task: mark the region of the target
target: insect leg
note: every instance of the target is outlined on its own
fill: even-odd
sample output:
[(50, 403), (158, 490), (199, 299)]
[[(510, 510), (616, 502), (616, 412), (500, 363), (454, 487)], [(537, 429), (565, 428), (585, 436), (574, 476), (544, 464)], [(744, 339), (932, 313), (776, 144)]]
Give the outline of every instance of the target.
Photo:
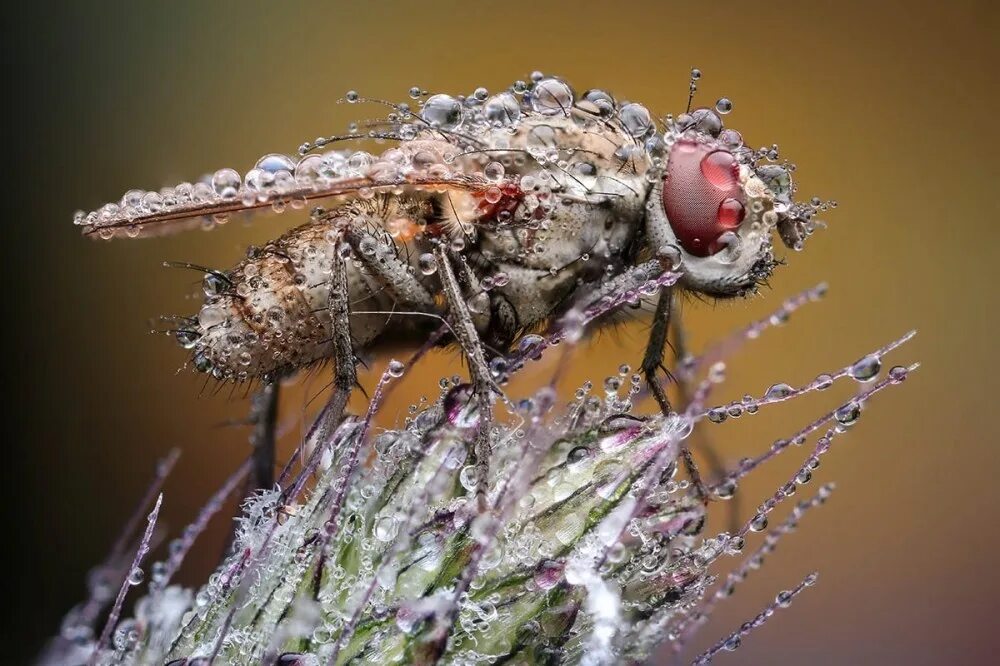
[[(663, 366), (663, 358), (671, 321), (672, 308), (672, 287), (665, 287), (660, 292), (641, 368), (649, 388), (664, 414), (670, 414), (671, 406), (665, 390), (656, 377), (657, 370)], [(670, 375), (667, 371), (667, 378), (670, 379)]]
[(354, 230), (347, 230), (344, 237), (354, 251), (354, 256), (365, 265), (370, 272), (375, 275), (386, 291), (393, 299), (395, 303), (405, 309), (411, 309), (418, 312), (434, 312), (436, 308), (433, 297), (414, 275), (408, 269), (408, 264), (397, 257), (389, 246), (384, 242), (376, 240), (375, 252), (370, 255), (360, 250), (361, 238), (374, 238)]
[(575, 300), (572, 307), (579, 310), (584, 310), (597, 305), (606, 298), (612, 298), (637, 289), (646, 283), (659, 277), (668, 269), (660, 260), (654, 259), (632, 267), (608, 280), (604, 281), (596, 291), (586, 293)]
[[(671, 317), (673, 310), (673, 288), (667, 287), (661, 289), (655, 311), (649, 338), (641, 367), (649, 388), (664, 414), (672, 413), (671, 406), (665, 390), (656, 377), (656, 371), (663, 366), (663, 358), (671, 323)], [(703, 501), (709, 495), (690, 449), (683, 444), (679, 450), (686, 469), (695, 487), (696, 492)], [(668, 379), (672, 378), (671, 373), (663, 367)]]
[(270, 489), (274, 483), (274, 472), (277, 416), (278, 410), (279, 384), (276, 379), (266, 382), (258, 392), (251, 398), (251, 421), (254, 429), (252, 434), (254, 482), (257, 489)]
[[(706, 429), (696, 429), (694, 435), (697, 439), (699, 451), (704, 456), (710, 478), (714, 480), (720, 478), (725, 471), (725, 466), (712, 441), (706, 434)], [(686, 337), (681, 318), (682, 312), (679, 307), (673, 307), (671, 312), (672, 316), (669, 331), (674, 352), (675, 360), (678, 364), (688, 357)], [(728, 502), (729, 524), (730, 530), (734, 532), (738, 529), (740, 515), (739, 494), (735, 493)], [(677, 384), (683, 404), (689, 403), (692, 390), (689, 379), (682, 372), (672, 378)]]
[(468, 360), (474, 393), (477, 400), (479, 412), (479, 429), (473, 450), (474, 464), (477, 470), (477, 501), (480, 506), (485, 506), (488, 472), (487, 463), (490, 450), (490, 434), (493, 423), (493, 386), (481, 341), (450, 261), (447, 250), (442, 244), (434, 249), (440, 278), (456, 336)]
[(349, 298), (349, 286), (346, 261), (340, 252), (332, 252), (332, 282), (330, 291), (329, 306), (330, 311), (334, 367), (334, 378), (332, 392), (314, 427), (318, 430), (319, 438), (315, 441), (322, 442), (334, 431), (340, 421), (357, 378), (350, 325)]

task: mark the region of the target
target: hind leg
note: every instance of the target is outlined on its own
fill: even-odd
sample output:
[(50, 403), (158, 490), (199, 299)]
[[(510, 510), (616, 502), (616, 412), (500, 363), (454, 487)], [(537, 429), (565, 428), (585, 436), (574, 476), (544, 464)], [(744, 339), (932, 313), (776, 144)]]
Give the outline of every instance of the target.
[(349, 285), (345, 258), (338, 252), (332, 252), (331, 285), (328, 307), (331, 318), (331, 332), (332, 358), (334, 365), (334, 375), (331, 394), (306, 436), (306, 442), (315, 446), (313, 455), (322, 450), (322, 445), (334, 431), (340, 422), (354, 386), (357, 382), (353, 344), (350, 328)]
[(276, 452), (276, 435), (279, 388), (278, 380), (270, 380), (252, 397), (250, 420), (253, 427), (251, 442), (253, 449), (253, 481), (257, 489), (270, 489), (274, 483), (274, 468)]
[(485, 507), (489, 455), (491, 448), (490, 435), (493, 424), (493, 395), (494, 385), (491, 379), (482, 343), (454, 271), (447, 249), (439, 245), (435, 250), (439, 273), (455, 335), (469, 363), (472, 384), (479, 411), (479, 421), (477, 437), (473, 449), (474, 461), (477, 471), (477, 501), (481, 508)]

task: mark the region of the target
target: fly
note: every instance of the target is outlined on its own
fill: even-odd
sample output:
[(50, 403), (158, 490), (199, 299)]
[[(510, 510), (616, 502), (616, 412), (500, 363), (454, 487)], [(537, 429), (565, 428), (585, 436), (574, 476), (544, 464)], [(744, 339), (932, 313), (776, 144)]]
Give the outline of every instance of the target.
[[(195, 317), (177, 320), (176, 338), (191, 351), (193, 367), (225, 382), (261, 381), (268, 387), (286, 375), (319, 362), (333, 360), (335, 389), (316, 427), (328, 429), (339, 421), (356, 378), (355, 355), (400, 344), (416, 347), (432, 337), (441, 344), (458, 343), (467, 359), (481, 424), (474, 454), (480, 464), (488, 456), (494, 394), (506, 354), (530, 332), (568, 326), (572, 322), (610, 322), (621, 314), (599, 308), (626, 293), (625, 302), (656, 298), (656, 309), (641, 369), (663, 412), (671, 407), (659, 378), (677, 290), (719, 298), (752, 295), (773, 271), (772, 232), (796, 251), (816, 225), (812, 217), (829, 204), (792, 202), (791, 165), (778, 163), (776, 148), (752, 150), (722, 121), (732, 104), (726, 100), (656, 122), (648, 109), (593, 88), (579, 95), (562, 79), (537, 75), (491, 97), (483, 87), (466, 97), (410, 91), (418, 106), (377, 101), (391, 109), (387, 117), (369, 123), (369, 130), (303, 144), (296, 159), (282, 154), (265, 155), (246, 174), (223, 168), (206, 179), (156, 191), (129, 190), (120, 201), (75, 217), (85, 235), (103, 238), (153, 236), (223, 223), (232, 215), (255, 210), (312, 209), (309, 222), (256, 249), (229, 271), (204, 270), (205, 303)], [(327, 150), (335, 142), (373, 139), (393, 141), (394, 146), (377, 155), (359, 150)], [(368, 101), (351, 91), (347, 102)]]

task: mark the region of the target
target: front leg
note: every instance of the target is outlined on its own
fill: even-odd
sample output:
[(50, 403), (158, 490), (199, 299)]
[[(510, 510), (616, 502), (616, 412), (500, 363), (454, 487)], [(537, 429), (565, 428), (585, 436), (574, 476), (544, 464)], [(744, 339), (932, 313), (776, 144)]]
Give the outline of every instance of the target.
[(434, 250), (444, 294), (452, 321), (454, 333), (468, 360), (473, 389), (479, 412), (479, 420), (477, 437), (473, 449), (474, 463), (477, 473), (477, 503), (481, 508), (485, 508), (488, 473), (488, 462), (491, 449), (490, 435), (493, 424), (493, 385), (480, 338), (451, 264), (447, 249), (439, 244)]
[[(660, 292), (641, 368), (649, 388), (664, 414), (668, 414), (672, 411), (668, 397), (665, 390), (656, 377), (657, 371), (663, 367), (663, 360), (672, 313), (672, 287), (665, 287)], [(670, 375), (667, 371), (668, 380)]]
[[(665, 415), (671, 413), (670, 403), (663, 388), (655, 380), (654, 371), (661, 366), (669, 329), (673, 290), (670, 286), (661, 288), (659, 299), (649, 340), (643, 361), (642, 368), (650, 385), (650, 389)], [(587, 306), (598, 303), (605, 297), (619, 295), (627, 291), (639, 290), (643, 286), (661, 275), (670, 268), (658, 259), (654, 259), (632, 268), (606, 284), (583, 305)], [(688, 447), (682, 444), (680, 451), (682, 459), (698, 495), (703, 501), (707, 501), (708, 491), (702, 479), (696, 463)]]

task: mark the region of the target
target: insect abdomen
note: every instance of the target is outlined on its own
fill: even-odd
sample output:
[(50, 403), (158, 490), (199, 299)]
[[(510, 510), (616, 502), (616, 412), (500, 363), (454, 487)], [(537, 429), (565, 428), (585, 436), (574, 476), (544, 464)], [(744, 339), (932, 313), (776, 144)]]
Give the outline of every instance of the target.
[[(293, 370), (331, 357), (331, 339), (329, 307), (333, 253), (339, 251), (333, 225), (328, 223), (310, 223), (294, 229), (263, 248), (258, 249), (226, 275), (229, 282), (220, 294), (209, 296), (198, 316), (194, 363), (199, 370), (210, 371), (218, 379), (241, 381)], [(372, 311), (392, 309), (377, 282), (353, 261), (347, 264), (350, 303), (355, 310)], [(365, 348), (384, 328), (385, 315), (359, 314), (351, 316), (351, 334), (356, 348)]]

